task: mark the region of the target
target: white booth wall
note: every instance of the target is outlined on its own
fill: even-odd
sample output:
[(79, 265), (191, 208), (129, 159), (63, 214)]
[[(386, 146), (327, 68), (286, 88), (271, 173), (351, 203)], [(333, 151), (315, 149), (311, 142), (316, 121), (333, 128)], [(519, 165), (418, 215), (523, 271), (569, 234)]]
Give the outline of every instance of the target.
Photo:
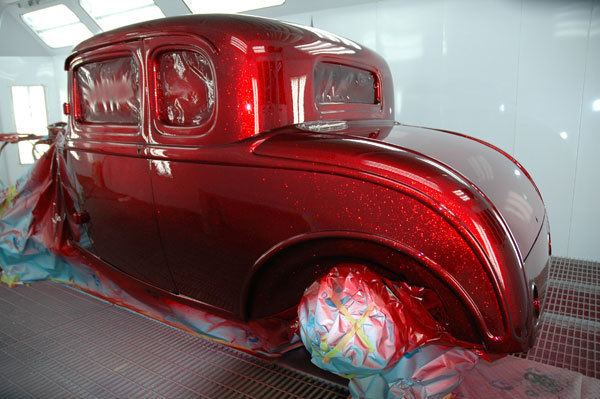
[[(600, 209), (596, 204), (600, 192), (600, 0), (573, 1), (567, 0), (417, 0), (371, 1), (365, 0), (365, 4), (283, 16), (280, 8), (266, 9), (255, 13), (329, 30), (372, 48), (385, 57), (393, 72), (396, 101), (396, 119), (403, 123), (454, 130), (487, 140), (515, 156), (532, 174), (542, 193), (548, 208), (552, 231), (553, 251), (555, 255), (600, 260)], [(43, 84), (46, 88), (49, 123), (61, 119), (60, 104), (66, 97), (66, 77), (62, 68), (64, 55), (49, 57), (18, 57), (0, 58), (0, 130), (14, 130), (10, 106), (6, 102), (12, 84)], [(6, 174), (12, 180), (26, 168), (18, 167), (17, 153), (14, 148), (0, 163), (0, 180)]]

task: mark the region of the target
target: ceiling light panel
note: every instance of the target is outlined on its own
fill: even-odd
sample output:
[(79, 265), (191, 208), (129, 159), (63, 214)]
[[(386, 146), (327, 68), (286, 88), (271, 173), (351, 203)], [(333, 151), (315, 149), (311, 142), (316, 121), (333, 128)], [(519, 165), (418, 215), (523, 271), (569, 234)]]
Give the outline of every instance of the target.
[(119, 27), (136, 23), (166, 17), (161, 9), (155, 4), (153, 0), (80, 0), (80, 4), (85, 11), (89, 14), (103, 31), (114, 29)]
[(21, 16), (23, 21), (49, 46), (53, 48), (58, 48), (72, 46), (92, 36), (91, 32), (67, 6), (63, 4), (53, 6), (26, 13)]
[(211, 13), (235, 13), (282, 5), (286, 0), (222, 0), (218, 1), (210, 0), (184, 0), (184, 1), (192, 13), (198, 14)]

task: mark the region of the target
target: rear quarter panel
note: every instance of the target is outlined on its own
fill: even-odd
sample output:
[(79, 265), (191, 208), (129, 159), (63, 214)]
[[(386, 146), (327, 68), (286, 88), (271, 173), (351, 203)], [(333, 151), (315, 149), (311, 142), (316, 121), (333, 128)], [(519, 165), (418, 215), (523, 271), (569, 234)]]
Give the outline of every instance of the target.
[[(394, 245), (412, 259), (417, 258), (419, 267), (427, 268), (432, 275), (447, 288), (445, 302), (450, 305), (450, 311), (463, 322), (457, 324), (456, 335), (464, 339), (473, 339), (473, 324), (490, 337), (502, 336), (506, 328), (496, 293), (485, 268), (468, 243), (451, 224), (434, 210), (412, 197), (384, 186), (339, 173), (295, 169), (288, 161), (286, 167), (268, 167), (204, 164), (185, 162), (170, 162), (170, 176), (153, 174), (160, 228), (169, 263), (180, 291), (203, 302), (220, 306), (224, 311), (242, 315), (244, 300), (239, 304), (232, 300), (239, 292), (248, 292), (251, 296), (262, 294), (255, 290), (261, 270), (250, 266), (276, 246), (293, 238), (300, 239), (322, 233), (321, 238), (361, 234), (364, 240), (376, 240), (386, 236), (387, 245)], [(303, 290), (311, 283), (290, 275), (285, 283), (275, 288), (290, 295), (281, 302), (281, 310), (297, 304)], [(389, 270), (410, 280), (412, 272), (400, 263), (383, 265)], [(318, 254), (304, 252), (306, 263), (299, 266), (309, 269)], [(349, 252), (328, 253), (340, 259), (351, 256)], [(465, 308), (475, 317), (466, 317), (457, 308)], [(370, 253), (362, 253), (363, 259), (369, 261)], [(456, 290), (464, 295), (460, 297), (455, 295)]]
[[(412, 211), (425, 216), (420, 225), (410, 224), (410, 232), (416, 232), (417, 239), (408, 244), (426, 259), (435, 259), (441, 268), (449, 273), (462, 288), (455, 291), (471, 300), (480, 318), (491, 324), (496, 323), (499, 328), (495, 330), (482, 329), (488, 350), (517, 351), (526, 349), (533, 330), (533, 315), (531, 294), (526, 282), (523, 264), (509, 230), (494, 205), (474, 184), (454, 169), (433, 158), (413, 150), (345, 134), (309, 134), (298, 132), (282, 133), (267, 140), (255, 149), (256, 154), (312, 163), (313, 168), (318, 164), (323, 164), (337, 173), (345, 173), (371, 183), (388, 187), (387, 195), (393, 197), (392, 191), (400, 192), (427, 207), (432, 213), (419, 208)], [(392, 230), (397, 224), (406, 228), (399, 220), (392, 219), (390, 215), (411, 201), (403, 199), (393, 204), (373, 199), (364, 199), (374, 208), (381, 206), (388, 217), (372, 219), (377, 223), (365, 227), (386, 237), (403, 242), (410, 238), (399, 234), (410, 234)], [(453, 232), (449, 235), (432, 221), (443, 220)], [(439, 258), (452, 253), (463, 260)], [(488, 308), (493, 302), (497, 307), (495, 312)], [(354, 196), (348, 195), (341, 203), (346, 203)], [(462, 243), (452, 239), (453, 235), (462, 239)]]

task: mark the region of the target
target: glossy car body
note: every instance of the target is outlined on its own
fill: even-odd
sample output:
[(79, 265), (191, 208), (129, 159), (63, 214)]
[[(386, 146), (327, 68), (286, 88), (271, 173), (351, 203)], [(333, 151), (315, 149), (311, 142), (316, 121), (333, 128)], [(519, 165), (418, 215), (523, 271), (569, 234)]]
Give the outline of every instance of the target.
[[(84, 191), (86, 213), (78, 216), (92, 240), (91, 252), (99, 264), (110, 265), (159, 295), (163, 295), (237, 319), (248, 320), (276, 314), (296, 306), (305, 288), (334, 264), (350, 261), (366, 264), (386, 276), (433, 289), (440, 299), (441, 308), (432, 310), (454, 336), (497, 353), (526, 350), (534, 340), (538, 296), (549, 255), (549, 226), (541, 196), (527, 172), (511, 157), (488, 144), (460, 134), (393, 123), (393, 85), (389, 68), (381, 57), (358, 44), (325, 32), (256, 17), (210, 15), (172, 18), (130, 26), (96, 36), (80, 44), (67, 59), (71, 115), (69, 123), (68, 159)], [(168, 98), (163, 82), (171, 67), (184, 77), (176, 63), (162, 63), (162, 55), (182, 51), (202, 55), (203, 78), (211, 81), (201, 123), (193, 124), (176, 120), (161, 107), (172, 100), (176, 114), (182, 117), (193, 105)], [(109, 78), (122, 83), (135, 79), (136, 101), (133, 105), (102, 94), (90, 100), (101, 83), (85, 83), (87, 75), (103, 61), (130, 56), (137, 67)], [(366, 82), (373, 85), (373, 101), (354, 100), (352, 90), (345, 99), (323, 100), (322, 90), (335, 95), (332, 85), (319, 81), (322, 65), (342, 65), (367, 72)], [(137, 112), (135, 123), (88, 122), (88, 107), (104, 107), (117, 113)], [(344, 74), (339, 68), (330, 78)]]

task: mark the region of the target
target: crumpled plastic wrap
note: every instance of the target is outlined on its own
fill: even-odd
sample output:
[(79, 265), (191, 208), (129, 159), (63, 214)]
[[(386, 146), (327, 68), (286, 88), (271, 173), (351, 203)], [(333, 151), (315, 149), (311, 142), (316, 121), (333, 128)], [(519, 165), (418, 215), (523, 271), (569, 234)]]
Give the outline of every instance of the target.
[(349, 388), (354, 398), (392, 399), (409, 398), (421, 399), (443, 397), (456, 389), (460, 384), (465, 374), (478, 364), (478, 356), (473, 351), (463, 348), (432, 344), (427, 344), (408, 353), (404, 354), (398, 362), (389, 369), (366, 377), (354, 377), (350, 379)]
[(96, 123), (136, 125), (140, 122), (140, 111), (141, 97), (139, 68), (133, 57), (125, 56), (106, 60), (86, 63), (75, 69), (77, 91), (76, 107), (77, 111), (76, 115), (83, 123)]
[(247, 324), (224, 318), (196, 308), (189, 307), (171, 298), (153, 295), (142, 286), (109, 267), (102, 266), (76, 248), (86, 248), (91, 244), (85, 230), (75, 223), (73, 215), (81, 210), (82, 191), (74, 175), (69, 168), (62, 147), (64, 140), (60, 134), (56, 142), (36, 163), (28, 174), (17, 181), (15, 185), (0, 187), (0, 280), (7, 285), (13, 285), (48, 280), (69, 284), (108, 301), (133, 310), (176, 327), (243, 350), (270, 355), (282, 353), (300, 344), (289, 315), (253, 321)]
[(198, 52), (185, 50), (178, 50), (161, 53), (158, 58), (158, 98), (162, 121), (173, 126), (199, 126), (207, 122), (213, 114), (215, 101), (215, 85), (210, 62), (207, 58)]
[(424, 303), (426, 290), (403, 283), (394, 283), (385, 279), (363, 266), (349, 266), (336, 267), (306, 290), (298, 310), (301, 338), (304, 344), (311, 354), (313, 363), (321, 368), (350, 379), (350, 388), (354, 398), (399, 398), (410, 397), (421, 398), (448, 393), (458, 385), (461, 373), (477, 364), (478, 357), (473, 351), (459, 347), (461, 343), (451, 337), (429, 313)]

